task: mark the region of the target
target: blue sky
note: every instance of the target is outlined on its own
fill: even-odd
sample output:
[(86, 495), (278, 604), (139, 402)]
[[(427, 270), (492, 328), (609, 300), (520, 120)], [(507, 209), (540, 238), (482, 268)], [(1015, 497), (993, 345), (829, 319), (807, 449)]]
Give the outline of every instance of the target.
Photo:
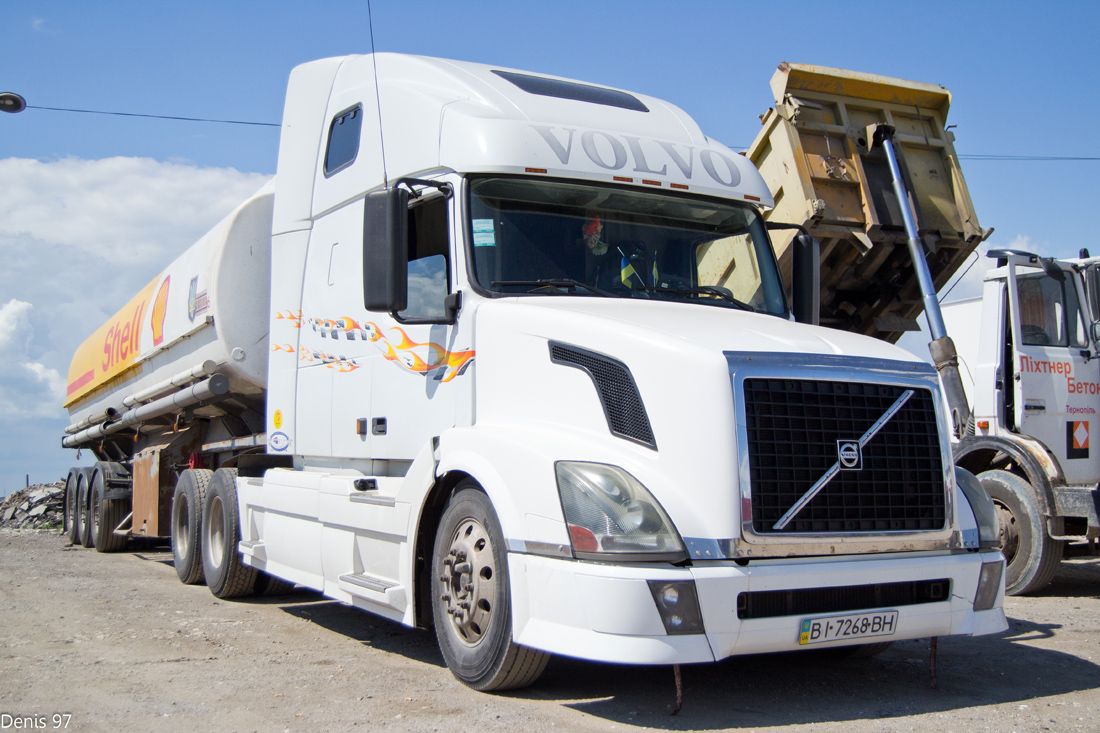
[[(1100, 155), (1090, 125), (1100, 114), (1095, 76), (1100, 3), (952, 2), (948, 3), (706, 2), (400, 2), (373, 0), (376, 49), (476, 61), (575, 78), (663, 97), (688, 111), (710, 136), (738, 150), (750, 144), (772, 99), (768, 82), (780, 61), (811, 63), (941, 84), (954, 94), (950, 117), (959, 154)], [(279, 129), (29, 110), (0, 118), (0, 364), (0, 493), (61, 476), (76, 456), (57, 447), (66, 419), (55, 391), (76, 346), (173, 258), (275, 171)], [(0, 18), (0, 91), (18, 91), (31, 105), (279, 123), (286, 79), (293, 65), (319, 57), (370, 52), (366, 2), (139, 2), (65, 3), (8, 1)], [(981, 225), (997, 229), (990, 244), (1021, 246), (1050, 255), (1074, 256), (1082, 245), (1100, 251), (1087, 223), (1100, 189), (1100, 162), (999, 162), (963, 160), (963, 168)]]

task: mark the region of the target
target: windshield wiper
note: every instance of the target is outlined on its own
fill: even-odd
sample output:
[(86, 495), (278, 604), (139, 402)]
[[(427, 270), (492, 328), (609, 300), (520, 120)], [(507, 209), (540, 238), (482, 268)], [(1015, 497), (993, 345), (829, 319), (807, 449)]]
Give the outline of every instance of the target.
[(491, 287), (512, 286), (534, 286), (564, 288), (581, 288), (603, 297), (615, 297), (614, 295), (605, 291), (583, 282), (574, 279), (566, 278), (555, 278), (551, 279), (525, 280), (492, 281)]
[(735, 298), (732, 294), (721, 288), (713, 286), (704, 286), (685, 288), (651, 287), (646, 285), (645, 290), (651, 292), (681, 294), (691, 294), (698, 295), (702, 294), (713, 295), (720, 297), (728, 302), (741, 309), (752, 312), (756, 312), (755, 308), (748, 304)]

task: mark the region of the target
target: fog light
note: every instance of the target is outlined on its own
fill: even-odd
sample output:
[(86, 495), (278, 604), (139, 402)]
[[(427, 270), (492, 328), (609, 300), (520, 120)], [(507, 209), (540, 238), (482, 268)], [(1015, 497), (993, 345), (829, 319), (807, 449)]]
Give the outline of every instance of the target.
[(1002, 577), (1003, 579), (1004, 560), (998, 560), (993, 562), (985, 562), (982, 566), (973, 607), (975, 611), (989, 610), (993, 607), (1000, 591), (1003, 587)]
[(694, 581), (652, 581), (648, 583), (667, 635), (701, 634), (705, 632)]

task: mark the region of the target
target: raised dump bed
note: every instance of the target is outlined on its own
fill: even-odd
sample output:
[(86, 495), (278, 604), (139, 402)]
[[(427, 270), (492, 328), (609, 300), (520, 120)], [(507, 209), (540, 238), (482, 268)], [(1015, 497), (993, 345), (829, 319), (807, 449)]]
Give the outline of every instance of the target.
[[(979, 226), (946, 122), (952, 94), (941, 86), (817, 66), (782, 63), (770, 81), (776, 105), (762, 116), (762, 128), (746, 154), (763, 174), (777, 205), (764, 215), (769, 221), (799, 224), (821, 242), (821, 324), (894, 342), (907, 330), (917, 330), (916, 318), (922, 311), (920, 292), (906, 244), (907, 238), (885, 155), (880, 148), (869, 150), (868, 126), (886, 124), (895, 127), (900, 166), (912, 199), (931, 274), (939, 289), (990, 232)], [(774, 231), (773, 238), (781, 265), (788, 276), (791, 269), (790, 231)]]

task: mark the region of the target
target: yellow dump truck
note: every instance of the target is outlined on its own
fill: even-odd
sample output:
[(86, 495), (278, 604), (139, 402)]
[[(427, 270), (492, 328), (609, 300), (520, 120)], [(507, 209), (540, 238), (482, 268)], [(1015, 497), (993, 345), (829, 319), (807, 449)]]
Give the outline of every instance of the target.
[[(762, 128), (746, 154), (762, 173), (776, 204), (765, 215), (768, 221), (798, 224), (820, 242), (821, 284), (820, 324), (896, 342), (904, 331), (919, 329), (915, 320), (922, 310), (921, 295), (913, 268), (901, 211), (883, 149), (873, 147), (867, 128), (884, 124), (893, 127), (895, 145), (934, 283), (939, 289), (991, 231), (979, 226), (946, 122), (952, 94), (941, 86), (812, 65), (781, 63), (770, 81), (776, 105), (761, 116)], [(775, 231), (772, 238), (781, 265), (790, 284), (793, 232)]]

